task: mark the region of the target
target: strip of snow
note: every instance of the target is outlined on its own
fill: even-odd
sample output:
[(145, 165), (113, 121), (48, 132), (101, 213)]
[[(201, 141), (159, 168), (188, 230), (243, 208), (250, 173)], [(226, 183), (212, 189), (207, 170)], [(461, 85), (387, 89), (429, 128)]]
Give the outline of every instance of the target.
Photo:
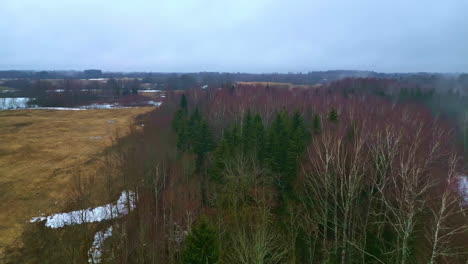
[(105, 230), (97, 232), (94, 237), (94, 239), (93, 243), (91, 247), (88, 251), (88, 255), (89, 259), (88, 258), (88, 263), (101, 263), (102, 252), (102, 248), (105, 240), (112, 235), (113, 229), (112, 225), (110, 227)]
[(158, 106), (159, 107), (162, 103), (162, 102), (148, 101), (147, 103), (151, 105)]
[(23, 97), (11, 98), (7, 98), (0, 98), (0, 110), (7, 110), (24, 108), (28, 107), (28, 103), (30, 100), (30, 98)]
[(129, 210), (135, 209), (135, 194), (130, 191), (128, 192), (124, 191), (119, 198), (115, 204), (108, 204), (103, 206), (64, 213), (61, 213), (45, 217), (33, 217), (29, 222), (39, 222), (46, 221), (45, 226), (52, 228), (60, 228), (69, 225), (97, 222), (112, 219), (128, 214)]
[(161, 90), (138, 90), (139, 93), (152, 93), (161, 92)]
[(34, 109), (38, 109), (55, 110), (70, 110), (74, 111), (85, 110), (87, 109), (76, 108), (66, 107), (34, 107), (32, 108), (24, 108), (27, 109), (31, 110)]
[(467, 202), (468, 204), (468, 176), (464, 175), (460, 175), (459, 177), (458, 175), (458, 189), (466, 204)]
[(45, 92), (55, 92), (60, 93), (61, 92), (65, 92), (65, 90), (63, 89), (55, 89), (53, 90), (48, 90)]

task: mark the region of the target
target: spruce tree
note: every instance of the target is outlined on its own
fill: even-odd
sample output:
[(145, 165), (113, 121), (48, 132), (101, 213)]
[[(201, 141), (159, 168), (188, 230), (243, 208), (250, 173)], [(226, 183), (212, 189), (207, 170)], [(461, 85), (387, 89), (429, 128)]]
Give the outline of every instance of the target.
[(287, 193), (291, 193), (292, 189), (293, 182), (294, 182), (297, 176), (298, 167), (299, 159), (305, 149), (305, 145), (303, 135), (302, 133), (298, 128), (291, 133), (289, 144), (288, 142), (287, 158), (285, 161), (286, 165), (286, 169), (282, 178), (282, 184), (284, 189)]
[(338, 120), (338, 114), (337, 112), (333, 107), (328, 116), (328, 118), (329, 120), (333, 122), (337, 122)]
[(242, 150), (240, 148), (242, 145), (242, 140), (240, 130), (237, 124), (235, 124), (226, 136), (227, 143), (228, 145), (228, 151), (233, 157), (237, 152), (238, 154), (238, 150)]
[(296, 111), (293, 116), (291, 123), (291, 133), (295, 133), (296, 129), (297, 130), (301, 137), (304, 145), (308, 143), (310, 139), (310, 134), (309, 129), (308, 129), (302, 116), (299, 111)]
[(289, 139), (289, 117), (286, 112), (282, 111), (283, 112), (278, 112), (270, 128), (269, 137), (269, 144), (268, 149), (269, 161), (272, 171), (281, 174), (283, 174), (286, 170), (287, 165), (286, 164), (287, 154)]
[(210, 129), (206, 120), (200, 120), (195, 132), (194, 136), (193, 149), (194, 153), (197, 154), (197, 159), (196, 163), (197, 169), (201, 169), (204, 162), (205, 154), (211, 151), (215, 148), (215, 144), (213, 135)]
[(312, 123), (313, 128), (313, 132), (315, 136), (316, 135), (320, 134), (322, 130), (320, 116), (318, 114), (314, 114), (313, 121), (313, 125)]
[(214, 227), (209, 223), (206, 217), (202, 216), (198, 225), (194, 227), (186, 239), (186, 243), (185, 248), (183, 254), (183, 264), (214, 264), (219, 263), (220, 249), (216, 231)]
[(255, 133), (252, 115), (251, 114), (249, 110), (246, 115), (244, 117), (242, 127), (242, 141), (243, 153), (246, 154), (251, 153), (255, 146), (254, 147), (255, 141)]
[(213, 162), (208, 172), (211, 180), (218, 183), (222, 183), (223, 181), (223, 174), (228, 158), (227, 140), (224, 137), (220, 142), (215, 151), (214, 150), (214, 155)]
[(185, 94), (183, 94), (181, 98), (180, 105), (180, 109), (184, 111), (186, 114), (188, 111), (188, 107), (187, 100)]
[(262, 165), (265, 160), (266, 154), (266, 139), (265, 130), (261, 116), (258, 113), (254, 118), (253, 125), (255, 132), (255, 150), (257, 154), (257, 158)]

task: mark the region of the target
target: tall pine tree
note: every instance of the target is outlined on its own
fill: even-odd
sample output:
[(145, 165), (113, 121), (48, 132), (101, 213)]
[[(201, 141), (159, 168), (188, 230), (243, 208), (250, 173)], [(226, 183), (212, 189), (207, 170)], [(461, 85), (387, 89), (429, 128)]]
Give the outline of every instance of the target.
[(195, 226), (187, 237), (186, 242), (185, 249), (183, 253), (183, 264), (214, 264), (219, 263), (220, 249), (216, 230), (208, 221), (206, 217), (202, 216), (197, 226)]
[(314, 135), (319, 135), (322, 131), (321, 120), (319, 115), (318, 114), (314, 114), (312, 123), (313, 121), (312, 127)]

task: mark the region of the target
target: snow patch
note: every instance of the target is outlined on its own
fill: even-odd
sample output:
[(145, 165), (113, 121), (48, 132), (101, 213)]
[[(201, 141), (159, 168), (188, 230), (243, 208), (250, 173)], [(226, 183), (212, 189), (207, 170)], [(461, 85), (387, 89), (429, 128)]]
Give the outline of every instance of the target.
[(139, 93), (154, 93), (161, 92), (161, 90), (138, 90)]
[(89, 259), (88, 258), (88, 263), (101, 263), (102, 252), (102, 248), (105, 240), (112, 235), (113, 229), (112, 225), (110, 227), (105, 230), (97, 232), (94, 237), (94, 239), (93, 243), (91, 247), (88, 251), (88, 255)]
[(458, 175), (458, 188), (459, 192), (463, 199), (464, 199), (465, 203), (468, 203), (468, 176), (464, 175), (460, 175), (459, 177)]
[(159, 107), (162, 103), (162, 102), (148, 101), (147, 103), (151, 105), (158, 106)]
[(0, 98), (0, 110), (5, 110), (18, 109), (25, 108), (29, 106), (28, 104), (31, 98), (22, 97), (12, 98), (6, 97), (8, 98)]
[(128, 214), (129, 210), (135, 209), (135, 193), (130, 191), (125, 191), (121, 193), (119, 198), (115, 204), (109, 204), (95, 208), (91, 208), (80, 210), (64, 213), (55, 214), (50, 216), (44, 217), (33, 217), (29, 222), (39, 222), (46, 221), (45, 224), (47, 227), (54, 228), (60, 228), (65, 226), (78, 224), (98, 222), (106, 220), (112, 219)]

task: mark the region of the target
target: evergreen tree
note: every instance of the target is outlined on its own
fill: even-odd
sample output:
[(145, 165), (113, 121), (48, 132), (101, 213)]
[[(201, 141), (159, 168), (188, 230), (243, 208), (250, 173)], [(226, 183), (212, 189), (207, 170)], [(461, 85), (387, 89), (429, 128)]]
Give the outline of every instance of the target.
[(235, 124), (230, 131), (226, 134), (226, 138), (228, 147), (228, 153), (232, 156), (234, 156), (237, 152), (241, 146), (242, 144), (241, 134), (238, 125)]
[(196, 165), (197, 169), (201, 169), (204, 162), (205, 154), (211, 151), (215, 148), (215, 144), (213, 135), (210, 129), (206, 120), (200, 120), (198, 125), (194, 134), (193, 151), (197, 154), (197, 158)]
[(338, 113), (333, 107), (328, 116), (328, 118), (329, 120), (333, 122), (337, 122), (338, 120)]
[(207, 121), (203, 119), (204, 120), (200, 120), (199, 131), (197, 134), (197, 141), (195, 147), (195, 152), (199, 154), (201, 154), (212, 151), (214, 149), (215, 145), (214, 138), (210, 128), (209, 127)]
[(185, 94), (183, 94), (181, 98), (180, 105), (180, 109), (184, 111), (186, 114), (188, 111), (188, 107), (187, 100)]
[(270, 166), (273, 172), (283, 174), (286, 170), (287, 165), (286, 164), (287, 154), (289, 139), (289, 117), (286, 112), (282, 111), (283, 112), (278, 112), (275, 119), (272, 123), (269, 134), (268, 153), (269, 157), (268, 158)]
[(295, 133), (296, 129), (297, 130), (301, 137), (304, 144), (307, 144), (310, 139), (310, 135), (311, 136), (308, 128), (307, 127), (303, 118), (299, 111), (296, 111), (293, 116), (291, 123), (291, 133)]
[(266, 156), (266, 139), (265, 130), (261, 116), (258, 113), (254, 118), (253, 124), (255, 136), (255, 151), (257, 154), (257, 158), (262, 165), (265, 160)]
[(177, 136), (177, 148), (182, 151), (187, 151), (189, 147), (190, 142), (189, 141), (189, 137), (188, 124), (185, 118), (183, 121), (181, 121), (176, 132)]
[(211, 226), (206, 217), (202, 216), (198, 225), (193, 228), (191, 232), (187, 237), (186, 241), (186, 245), (183, 254), (183, 264), (214, 264), (219, 263), (220, 248), (219, 243), (217, 237), (217, 233), (215, 229)]
[(227, 142), (225, 138), (221, 139), (221, 140), (214, 153), (214, 156), (213, 163), (208, 172), (211, 180), (218, 183), (222, 183), (223, 181), (223, 173), (228, 159), (227, 152)]
[(292, 132), (288, 146), (287, 154), (287, 158), (285, 161), (286, 165), (286, 169), (284, 173), (282, 185), (283, 185), (285, 191), (289, 193), (292, 191), (292, 185), (295, 180), (297, 176), (298, 167), (299, 159), (305, 149), (305, 145), (303, 135), (299, 129)]
[(313, 121), (313, 125), (312, 123), (313, 129), (312, 127), (314, 135), (316, 135), (320, 134), (322, 130), (320, 116), (318, 114), (314, 114)]
[(249, 110), (245, 116), (244, 116), (242, 128), (242, 142), (243, 152), (244, 154), (251, 153), (252, 151), (255, 147), (255, 131), (253, 121), (254, 121), (250, 112)]
[(178, 131), (183, 124), (183, 123), (187, 121), (187, 115), (182, 109), (178, 109), (180, 110), (177, 110), (172, 121), (172, 127), (175, 132), (179, 132)]
[(200, 139), (201, 123), (201, 116), (199, 111), (197, 107), (194, 112), (191, 115), (189, 120), (188, 121), (187, 128), (188, 148), (193, 151), (196, 152), (194, 149), (197, 144), (199, 144), (198, 140)]

